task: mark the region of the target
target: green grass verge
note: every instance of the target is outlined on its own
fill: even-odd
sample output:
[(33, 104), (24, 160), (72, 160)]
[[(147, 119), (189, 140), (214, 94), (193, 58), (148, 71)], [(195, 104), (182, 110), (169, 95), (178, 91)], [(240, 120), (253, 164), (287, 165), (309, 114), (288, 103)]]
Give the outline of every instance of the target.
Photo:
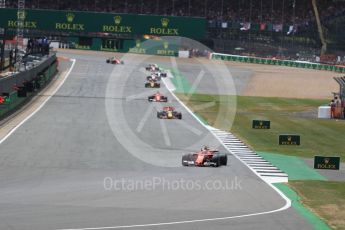
[(257, 152), (257, 155), (258, 154), (271, 163), (289, 175), (289, 181), (292, 180), (323, 180), (323, 181), (327, 180), (324, 176), (320, 175), (317, 171), (312, 168), (308, 167), (308, 165), (301, 158), (293, 156), (289, 156), (264, 152)]
[(193, 90), (191, 85), (190, 83), (184, 75), (176, 68), (169, 68), (166, 66), (162, 65), (161, 68), (166, 70), (170, 70), (171, 74), (174, 76), (171, 80), (175, 87), (175, 93), (186, 94), (184, 95), (196, 93), (195, 92), (195, 90)]
[(177, 93), (189, 94), (193, 94), (194, 92), (192, 89), (192, 87), (189, 81), (180, 73), (178, 69), (172, 68), (170, 70), (173, 76), (175, 77), (171, 79), (171, 80), (175, 87), (176, 88), (175, 91)]
[(301, 198), (300, 202), (326, 221), (329, 226), (334, 229), (339, 229), (345, 230), (345, 182), (314, 181), (290, 181), (289, 184), (297, 193), (300, 198)]
[[(286, 185), (282, 184), (276, 184), (277, 187), (292, 200), (292, 206), (296, 210), (316, 229), (320, 230), (329, 229), (328, 225), (335, 229), (345, 229), (345, 193), (344, 182), (327, 182), (325, 178), (314, 170), (307, 166), (299, 157), (312, 157), (319, 154), (336, 155), (340, 156), (343, 162), (345, 158), (345, 150), (343, 142), (345, 130), (345, 121), (317, 119), (313, 115), (318, 106), (328, 103), (324, 100), (291, 99), (279, 98), (253, 97), (245, 97), (239, 96), (237, 99), (237, 110), (233, 125), (230, 131), (236, 135), (259, 154), (287, 173), (290, 180), (289, 184), (297, 193)], [(222, 129), (220, 125), (214, 121), (219, 117), (218, 111), (220, 107), (233, 96), (226, 96), (195, 94), (188, 98), (182, 94), (178, 94), (179, 98), (189, 107), (212, 126)], [(278, 146), (278, 135), (284, 133), (297, 134), (301, 134), (301, 146)], [(251, 126), (253, 119), (262, 119), (271, 121), (271, 130), (254, 130)], [(215, 102), (214, 106), (208, 108), (200, 111), (201, 105), (212, 101)], [(224, 117), (223, 119), (231, 120), (231, 118)], [(320, 219), (320, 215), (327, 223)], [(196, 111), (192, 108), (198, 108)]]
[[(322, 230), (329, 229), (328, 225), (335, 229), (345, 229), (345, 182), (326, 182), (324, 177), (306, 165), (299, 157), (312, 157), (320, 154), (339, 155), (344, 163), (345, 149), (343, 145), (343, 135), (345, 131), (345, 121), (315, 119), (315, 111), (319, 105), (327, 104), (326, 100), (293, 99), (258, 97), (246, 97), (238, 96), (237, 101), (237, 108), (229, 108), (237, 111), (231, 131), (248, 145), (252, 147), (262, 156), (286, 172), (291, 180), (309, 180), (307, 181), (290, 181), (289, 184), (293, 189), (283, 184), (275, 184), (275, 186), (291, 199), (293, 208), (312, 225), (313, 229)], [(219, 107), (227, 104), (228, 100), (235, 100), (234, 96), (195, 94), (188, 97), (182, 87), (177, 96), (201, 118), (214, 127), (221, 129), (224, 122), (216, 122), (219, 117)], [(284, 133), (301, 134), (301, 146), (278, 146), (278, 135)], [(263, 119), (271, 121), (271, 130), (252, 130), (251, 125), (253, 119)], [(202, 105), (209, 102), (215, 102), (213, 106), (200, 111)], [(233, 119), (229, 117), (221, 117), (229, 122)]]
[[(345, 131), (345, 120), (337, 120), (319, 119), (315, 118), (315, 112), (319, 105), (327, 104), (327, 100), (295, 99), (260, 97), (251, 97), (237, 96), (237, 108), (230, 109), (237, 109), (233, 125), (230, 131), (236, 135), (248, 145), (258, 151), (283, 154), (292, 156), (307, 157), (312, 157), (316, 155), (335, 155), (340, 156), (342, 161), (345, 161), (344, 135)], [(215, 102), (214, 106), (202, 110), (198, 109), (196, 113), (210, 124), (218, 128), (223, 129), (215, 121), (219, 116), (218, 111), (223, 102), (230, 99), (225, 98), (230, 96), (222, 96), (214, 95), (194, 94), (188, 99), (182, 94), (177, 94), (180, 98), (185, 103), (194, 111), (193, 108), (209, 102)], [(301, 146), (278, 146), (278, 134), (297, 134), (301, 135)], [(263, 119), (271, 121), (271, 130), (256, 130), (251, 128), (252, 119)], [(223, 117), (230, 121), (232, 118)]]
[(306, 219), (313, 229), (318, 230), (326, 230), (330, 229), (327, 224), (309, 209), (303, 205), (302, 200), (301, 202), (300, 194), (297, 194), (295, 191), (285, 184), (279, 184), (274, 184), (274, 186), (278, 188), (281, 191), (291, 200), (291, 204), (294, 209), (302, 216)]

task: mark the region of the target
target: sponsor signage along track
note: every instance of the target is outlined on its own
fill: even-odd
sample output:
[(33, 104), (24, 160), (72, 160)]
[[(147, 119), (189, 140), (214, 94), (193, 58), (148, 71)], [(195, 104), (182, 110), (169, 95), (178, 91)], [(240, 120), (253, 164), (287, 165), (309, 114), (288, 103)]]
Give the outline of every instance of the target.
[(340, 157), (332, 157), (318, 156), (314, 156), (314, 168), (317, 169), (324, 169), (335, 170), (339, 170), (340, 166)]
[[(29, 29), (44, 30), (52, 32), (82, 32), (86, 33), (91, 32), (142, 35), (175, 36), (180, 36), (192, 38), (204, 38), (206, 26), (206, 18), (186, 17), (163, 16), (149, 15), (119, 14), (109, 13), (83, 12), (75, 11), (39, 10), (27, 9), (24, 14), (24, 28)], [(17, 9), (3, 8), (5, 9), (0, 9), (0, 27), (13, 29), (17, 28)]]
[(279, 135), (279, 145), (300, 145), (300, 135), (290, 134), (283, 134)]
[(255, 129), (270, 129), (270, 121), (262, 120), (253, 120), (252, 123), (252, 128)]

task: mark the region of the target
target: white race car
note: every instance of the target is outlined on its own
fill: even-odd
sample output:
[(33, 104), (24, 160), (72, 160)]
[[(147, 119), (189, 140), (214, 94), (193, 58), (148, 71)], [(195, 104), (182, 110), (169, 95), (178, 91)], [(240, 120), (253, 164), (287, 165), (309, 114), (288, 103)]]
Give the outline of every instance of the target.
[(147, 76), (147, 80), (150, 81), (150, 80), (155, 81), (160, 81), (161, 80), (161, 76), (157, 74), (153, 73), (149, 76)]
[(159, 71), (159, 68), (157, 64), (149, 64), (146, 68), (147, 71), (156, 72), (154, 71)]

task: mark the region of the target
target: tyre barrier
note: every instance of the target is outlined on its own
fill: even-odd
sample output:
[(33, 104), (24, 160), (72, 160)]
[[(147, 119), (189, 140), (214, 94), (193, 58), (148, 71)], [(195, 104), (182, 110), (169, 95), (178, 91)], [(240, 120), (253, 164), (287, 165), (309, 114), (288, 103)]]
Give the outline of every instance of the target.
[(263, 58), (244, 56), (226, 54), (216, 53), (212, 53), (211, 55), (211, 59), (217, 60), (241, 62), (258, 64), (275, 65), (291, 67), (302, 68), (319, 70), (323, 70), (336, 72), (341, 73), (345, 73), (345, 67), (343, 66), (332, 65), (326, 64), (315, 63), (302, 61), (297, 61), (283, 60), (275, 59)]

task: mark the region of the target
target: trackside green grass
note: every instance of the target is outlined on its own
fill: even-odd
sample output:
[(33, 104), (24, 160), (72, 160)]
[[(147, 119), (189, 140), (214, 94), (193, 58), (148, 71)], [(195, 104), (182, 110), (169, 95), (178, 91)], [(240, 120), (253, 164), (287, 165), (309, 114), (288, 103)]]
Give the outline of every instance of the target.
[(298, 157), (285, 155), (262, 152), (255, 152), (271, 163), (276, 166), (281, 170), (288, 174), (289, 178), (289, 181), (294, 180), (321, 180), (326, 181), (327, 179), (312, 168), (309, 167), (304, 161), (304, 160)]
[[(340, 120), (320, 119), (316, 118), (318, 106), (327, 104), (328, 100), (296, 99), (261, 97), (253, 97), (237, 96), (237, 108), (229, 108), (236, 109), (236, 114), (233, 125), (230, 131), (237, 136), (248, 145), (257, 151), (275, 153), (301, 157), (312, 157), (316, 155), (335, 155), (341, 157), (341, 161), (345, 162), (345, 120)], [(223, 102), (234, 96), (225, 96), (198, 94), (192, 94), (189, 98), (183, 94), (177, 94), (182, 101), (186, 104), (196, 113), (211, 125), (221, 129), (215, 121), (219, 116), (218, 111)], [(278, 146), (278, 134), (297, 134), (301, 135), (301, 146)], [(251, 125), (253, 119), (271, 120), (271, 130), (258, 130), (252, 129)], [(213, 106), (204, 109), (200, 109), (201, 105), (210, 102), (215, 102)], [(223, 119), (231, 120), (231, 118), (224, 117)]]
[(300, 194), (298, 194), (286, 184), (278, 183), (273, 185), (278, 188), (281, 191), (291, 200), (291, 204), (294, 209), (302, 216), (307, 220), (314, 230), (328, 230), (330, 229), (328, 225), (314, 212), (309, 207), (305, 207), (305, 205), (303, 205), (303, 202), (300, 196)]
[(329, 226), (333, 229), (341, 230), (345, 230), (345, 182), (337, 182), (315, 181), (290, 181), (289, 184), (291, 186), (301, 199), (300, 202), (310, 209), (319, 216), (321, 216)]
[[(283, 184), (275, 184), (279, 189), (291, 199), (293, 208), (311, 224), (314, 229), (320, 230), (334, 229), (345, 229), (345, 182), (329, 182), (314, 170), (308, 167), (299, 157), (312, 157), (316, 155), (336, 155), (341, 157), (341, 161), (345, 162), (345, 144), (344, 140), (345, 130), (345, 121), (341, 120), (316, 119), (318, 105), (328, 104), (325, 100), (290, 99), (282, 98), (251, 97), (237, 96), (237, 108), (228, 108), (236, 111), (234, 122), (230, 131), (251, 147), (259, 154), (289, 174), (289, 187)], [(191, 95), (177, 94), (180, 99), (195, 113), (209, 124), (220, 129), (224, 129), (216, 120), (219, 116), (219, 108), (225, 105), (228, 100), (235, 100), (234, 96), (195, 94)], [(278, 134), (301, 134), (301, 146), (278, 146)], [(253, 119), (271, 120), (271, 130), (255, 130), (251, 127)], [(203, 104), (214, 102), (214, 106), (201, 109)], [(224, 120), (232, 121), (230, 117), (223, 117)]]

